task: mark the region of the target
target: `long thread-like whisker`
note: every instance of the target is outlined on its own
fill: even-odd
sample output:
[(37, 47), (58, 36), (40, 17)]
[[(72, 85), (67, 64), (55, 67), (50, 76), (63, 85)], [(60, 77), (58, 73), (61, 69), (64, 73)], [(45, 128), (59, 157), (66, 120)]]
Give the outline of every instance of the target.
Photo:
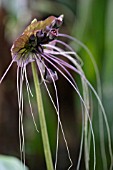
[[(86, 78), (85, 75), (84, 75), (77, 69), (71, 65), (67, 64), (67, 67), (71, 69), (81, 76), (86, 82), (91, 89), (95, 95), (95, 96), (97, 99), (99, 104), (102, 111), (106, 126), (108, 137), (109, 150), (111, 161), (111, 168), (113, 165), (112, 161), (113, 157), (111, 143), (110, 131), (108, 122), (104, 108), (100, 99), (96, 91), (90, 83)], [(74, 59), (70, 56), (64, 53), (64, 56), (67, 57), (68, 57), (68, 58), (72, 63), (76, 65), (77, 64)], [(52, 52), (53, 54), (55, 53), (53, 52)]]
[(29, 84), (27, 77), (26, 67), (26, 65), (24, 69), (25, 73), (26, 86), (27, 88), (28, 100), (31, 113), (34, 125), (37, 132), (39, 133), (39, 132), (35, 119), (32, 107), (30, 97), (30, 92), (32, 95)]
[[(111, 143), (110, 131), (108, 122), (104, 108), (100, 99), (96, 91), (90, 83), (86, 78), (85, 75), (81, 74), (81, 72), (77, 69), (71, 65), (68, 64), (68, 67), (73, 70), (81, 76), (82, 76), (82, 77), (86, 82), (91, 89), (95, 95), (101, 108), (105, 122), (108, 136), (109, 150), (110, 155), (111, 159), (111, 168), (113, 165), (112, 161), (113, 157)], [(72, 57), (64, 53), (63, 55), (69, 59), (72, 63), (76, 65), (77, 63)], [(53, 54), (55, 53), (53, 52), (52, 52)]]
[(88, 54), (90, 58), (91, 59), (94, 66), (97, 78), (98, 87), (99, 89), (99, 93), (101, 93), (101, 86), (99, 74), (98, 68), (96, 63), (92, 54), (86, 45), (84, 44), (80, 41), (74, 37), (70, 36), (66, 34), (58, 34), (59, 37), (64, 37), (69, 39), (80, 45), (84, 50), (85, 48), (85, 50)]
[[(112, 161), (113, 157), (111, 143), (110, 131), (108, 122), (104, 108), (100, 99), (96, 91), (90, 83), (86, 78), (85, 75), (81, 74), (81, 72), (77, 69), (74, 67), (70, 65), (70, 67), (68, 64), (69, 68), (70, 68), (80, 75), (81, 77), (82, 75), (82, 77), (86, 82), (91, 89), (95, 95), (101, 108), (105, 122), (108, 136), (109, 150), (110, 155), (111, 159), (111, 168), (113, 165)], [(64, 53), (63, 55), (66, 57), (68, 57), (69, 60), (75, 65), (78, 63), (70, 56)], [(54, 54), (54, 51), (50, 50), (52, 51), (50, 52)], [(58, 49), (55, 47), (56, 50), (59, 50), (59, 47)], [(54, 47), (52, 46), (50, 47), (54, 49)], [(61, 52), (58, 53), (61, 54)]]
[[(72, 55), (76, 54), (74, 52), (66, 51), (62, 51), (56, 52), (56, 51), (44, 50), (46, 51), (44, 52), (49, 54), (50, 51), (50, 54), (59, 55), (67, 54)], [(55, 47), (53, 45), (53, 49), (59, 49), (61, 48)], [(45, 45), (42, 45), (48, 47), (52, 45), (47, 45), (49, 44)]]
[(96, 162), (95, 146), (95, 139), (93, 129), (91, 120), (89, 114), (87, 107), (80, 93), (76, 87), (74, 85), (64, 73), (54, 64), (53, 65), (53, 61), (52, 63), (47, 57), (49, 56), (45, 54), (44, 56), (43, 54), (43, 58), (55, 68), (55, 69), (59, 71), (59, 73), (61, 73), (64, 78), (70, 83), (77, 93), (80, 98), (80, 99), (82, 102), (87, 113), (87, 114), (89, 121), (91, 129), (93, 141), (94, 149), (94, 170), (95, 170)]
[[(58, 143), (59, 139), (58, 141), (59, 135), (59, 123), (61, 128), (61, 129), (63, 136), (66, 146), (66, 147), (68, 154), (69, 159), (71, 164), (68, 169), (69, 170), (73, 165), (72, 159), (71, 158), (69, 149), (67, 141), (65, 135), (62, 125), (60, 118), (59, 109), (59, 107), (58, 94), (56, 86), (55, 81), (52, 76), (50, 70), (49, 72), (49, 68), (48, 71), (51, 76), (53, 83), (56, 95), (57, 104), (58, 116), (58, 121), (57, 134), (57, 138), (56, 153), (56, 157), (55, 166), (55, 170), (56, 170), (57, 162), (58, 157), (57, 159), (58, 155)], [(46, 65), (44, 63), (44, 65), (46, 68), (47, 69)], [(60, 123), (59, 121), (60, 119)]]
[[(77, 166), (77, 170), (79, 170), (81, 157), (82, 153), (83, 143), (84, 129), (84, 117), (83, 110), (83, 106), (82, 105), (83, 105), (81, 102), (82, 113), (82, 130), (81, 139), (80, 150), (78, 160)], [(64, 69), (64, 71), (68, 74), (69, 73), (63, 65), (63, 64), (60, 63), (65, 63), (66, 66), (66, 62), (63, 60), (50, 54), (49, 55), (48, 57), (57, 63), (58, 63), (59, 60), (59, 66)], [(72, 76), (71, 75), (70, 73), (69, 75), (73, 81), (73, 82), (76, 86), (77, 88), (77, 85), (74, 80)]]
[[(17, 92), (18, 98), (19, 112), (19, 137), (20, 151), (20, 158), (22, 163), (22, 141), (21, 134), (21, 130), (20, 121), (21, 123), (20, 119), (20, 115), (21, 111), (19, 101), (20, 99), (19, 94), (20, 96), (19, 82), (19, 68), (20, 68), (18, 65), (17, 70)], [(21, 166), (22, 166), (22, 165), (21, 164)]]
[(25, 170), (25, 140), (24, 133), (23, 118), (23, 88), (24, 74), (24, 64), (23, 67), (21, 67), (20, 82), (20, 97), (19, 95), (20, 99), (20, 105), (19, 103), (21, 112), (20, 115), (20, 120), (21, 128), (22, 142), (22, 149), (21, 147), (23, 155), (24, 170)]
[(74, 57), (75, 55), (75, 60), (77, 60), (78, 64), (81, 64), (79, 65), (83, 66), (83, 62), (81, 58), (79, 56), (73, 49), (73, 48), (64, 42), (60, 40), (54, 40), (58, 43), (61, 44), (72, 52), (73, 52)]
[(81, 138), (80, 146), (79, 155), (78, 157), (77, 168), (75, 169), (79, 170), (80, 166), (81, 159), (82, 155), (83, 146), (84, 136), (84, 111), (83, 104), (80, 100), (82, 111), (82, 125)]
[[(50, 55), (47, 54), (45, 55), (48, 55), (48, 59), (49, 58), (55, 62), (57, 62), (55, 63), (59, 62), (59, 65), (65, 72), (70, 78), (74, 85), (77, 86), (77, 85), (74, 79), (70, 73), (64, 66), (65, 65), (66, 65), (66, 62), (63, 60), (54, 56), (54, 55), (49, 54)], [(61, 63), (65, 63), (64, 65)]]
[[(19, 136), (20, 146), (20, 150), (21, 162), (21, 164), (23, 159), (24, 163), (24, 170), (25, 168), (25, 157), (24, 142), (24, 138), (23, 123), (23, 112), (22, 114), (23, 110), (22, 112), (23, 108), (23, 105), (22, 107), (23, 103), (23, 98), (21, 92), (22, 94), (21, 90), (23, 82), (23, 78), (22, 71), (21, 69), (20, 78), (19, 77), (19, 65), (17, 68), (17, 90), (18, 98), (19, 112)], [(22, 164), (21, 165), (22, 167)]]
[[(85, 128), (85, 147), (86, 145), (85, 150), (85, 154), (88, 154), (86, 157), (86, 164), (88, 167), (89, 158), (89, 154), (88, 153), (90, 153), (90, 143), (91, 135), (90, 134), (92, 133), (89, 133), (88, 138), (87, 140), (87, 128), (83, 127)], [(55, 40), (56, 42), (62, 45), (71, 51), (73, 51), (74, 52), (73, 48), (64, 42), (60, 40)], [(76, 52), (75, 52), (74, 57), (75, 55), (75, 60), (77, 60), (77, 63), (80, 64), (81, 67), (83, 64), (83, 62)], [(88, 127), (87, 126), (87, 116), (86, 114), (85, 118), (86, 116), (85, 121), (86, 122), (84, 126)], [(98, 70), (98, 68), (95, 68), (95, 64), (96, 65), (95, 63), (94, 67), (96, 71), (97, 69), (96, 73), (98, 74), (98, 71), (97, 73)], [(81, 138), (81, 142), (82, 144), (82, 140), (83, 134)], [(81, 161), (78, 161), (78, 165), (81, 164), (79, 162)], [(104, 162), (104, 168), (106, 163), (107, 162)], [(77, 169), (79, 169), (79, 165), (78, 167), (77, 165)], [(90, 57), (93, 59), (93, 56)], [(80, 154), (78, 155), (81, 155), (81, 151)], [(86, 95), (85, 92), (84, 95)], [(100, 109), (99, 112), (100, 114)], [(62, 62), (63, 64), (63, 61)], [(97, 80), (98, 82), (98, 79)], [(84, 89), (84, 86), (83, 87)]]
[[(83, 74), (77, 69), (71, 65), (70, 64), (66, 64), (67, 67), (74, 71), (82, 77), (86, 82), (91, 89), (95, 95), (95, 96), (97, 99), (99, 104), (102, 111), (103, 116), (105, 121), (107, 131), (108, 137), (109, 151), (111, 159), (111, 169), (113, 165), (112, 161), (113, 157), (111, 143), (110, 131), (108, 122), (104, 108), (100, 99), (96, 91), (90, 83), (86, 78), (84, 74)], [(68, 58), (72, 63), (76, 65), (76, 63), (72, 57), (64, 54), (64, 56), (68, 57)], [(63, 63), (62, 63), (63, 65), (65, 64)]]
[(29, 93), (31, 96), (32, 97), (33, 97), (33, 93), (32, 93), (28, 79), (27, 75), (26, 66), (24, 67), (25, 71), (25, 76), (26, 82), (28, 89)]
[(14, 61), (15, 60), (12, 60), (8, 67), (3, 75), (0, 80), (0, 84), (1, 84), (6, 75), (11, 67)]
[[(56, 95), (57, 103), (57, 108), (56, 106), (48, 89), (46, 82), (44, 81), (44, 85), (45, 85), (47, 91), (51, 101), (56, 111), (58, 118), (58, 122), (57, 133), (57, 137), (56, 152), (56, 157), (55, 166), (55, 170), (56, 170), (57, 163), (58, 151), (58, 145), (59, 131), (59, 123), (60, 125), (64, 141), (66, 145), (66, 150), (67, 148), (68, 156), (71, 164), (68, 169), (69, 170), (73, 165), (73, 163), (71, 159), (70, 153), (67, 142), (63, 128), (60, 118), (59, 111), (59, 106), (58, 97), (56, 85), (54, 80), (52, 76), (51, 74), (51, 76), (53, 83)], [(42, 61), (44, 65), (46, 68), (47, 69), (48, 69), (44, 62)], [(42, 77), (43, 77), (43, 75), (41, 72)], [(41, 70), (40, 68), (40, 73), (41, 71)], [(50, 74), (52, 73), (50, 72), (49, 72)], [(42, 79), (44, 80), (44, 78)]]
[[(93, 100), (91, 91), (89, 89), (90, 101), (90, 107), (91, 105), (90, 110), (90, 115), (92, 121), (93, 119)], [(91, 130), (89, 128), (88, 135), (88, 142), (89, 152), (90, 154), (90, 149), (91, 141), (90, 143), (91, 139)]]
[[(86, 45), (79, 40), (74, 37), (73, 37), (69, 35), (64, 34), (60, 34), (57, 36), (62, 37), (64, 37), (69, 39), (73, 41), (82, 47), (88, 54), (93, 64), (96, 75), (97, 83), (97, 88), (98, 94), (100, 98), (101, 99), (102, 99), (102, 95), (101, 84), (99, 73), (99, 71), (96, 63), (94, 57)], [(103, 165), (104, 170), (108, 169), (107, 168), (107, 161), (105, 149), (104, 136), (103, 120), (103, 119), (100, 107), (99, 106), (98, 104), (98, 111), (99, 119), (100, 135), (100, 143), (101, 153)], [(112, 167), (112, 162), (111, 165)]]
[[(83, 117), (82, 122), (82, 131), (81, 138), (80, 151), (78, 160), (77, 169), (79, 169), (81, 157), (82, 152), (83, 142), (84, 128), (84, 121), (83, 108), (82, 104), (81, 102), (82, 112), (82, 119)], [(49, 58), (56, 63), (60, 62), (59, 63), (58, 65), (68, 74), (69, 73), (66, 68), (65, 68), (62, 63), (65, 63), (64, 65), (66, 65), (66, 62), (65, 62), (61, 59), (58, 58), (52, 55), (49, 55), (48, 58)], [(70, 78), (74, 81), (72, 82), (75, 84), (76, 88), (77, 86), (72, 76), (69, 74)]]
[[(46, 50), (44, 51), (48, 54), (59, 55), (63, 55), (61, 56), (65, 57), (73, 63), (74, 63), (74, 64), (77, 68), (80, 67), (78, 68), (82, 67), (77, 63), (76, 59), (72, 58), (71, 55), (75, 55), (76, 57), (80, 57), (77, 55), (78, 54), (72, 51), (66, 51), (66, 52), (61, 49), (61, 48), (48, 44), (45, 45), (42, 45), (45, 47), (53, 49), (54, 50)], [(64, 63), (66, 64), (65, 60)], [(57, 51), (52, 51), (55, 50)], [(58, 59), (60, 60), (59, 57)]]
[[(60, 120), (59, 111), (59, 106), (58, 95), (56, 86), (53, 78), (51, 74), (51, 73), (47, 67), (44, 63), (45, 62), (41, 62), (43, 63), (45, 68), (46, 68), (50, 75), (54, 86), (56, 97), (57, 104), (56, 108), (58, 113), (58, 118), (57, 131), (57, 137), (56, 146), (56, 150), (55, 163), (55, 170), (56, 170), (58, 157), (58, 151), (59, 137), (59, 118)], [(42, 72), (39, 65), (38, 65), (40, 72), (42, 78), (47, 91), (49, 92), (49, 97), (50, 95), (50, 93), (45, 82)]]
[[(58, 119), (57, 132), (57, 136), (56, 151), (55, 166), (55, 170), (56, 170), (57, 162), (58, 152), (58, 148), (59, 134), (59, 118), (60, 120), (59, 115), (59, 105), (57, 92), (56, 87), (56, 85), (54, 85), (55, 91), (56, 92), (57, 106), (55, 104), (49, 90), (45, 81), (42, 71), (38, 62), (37, 63), (37, 58), (36, 60), (37, 64), (39, 69), (42, 80), (44, 83), (46, 89), (51, 101), (52, 101), (52, 103), (55, 109), (58, 114)], [(44, 68), (45, 66), (47, 70), (49, 73), (49, 70), (46, 65), (45, 65), (43, 61), (41, 62), (44, 64)], [(53, 76), (52, 78), (51, 73), (50, 71), (50, 75), (52, 79), (52, 83), (53, 81)]]
[[(85, 150), (86, 158), (85, 156), (86, 160), (86, 165), (88, 168), (89, 156), (88, 141), (87, 140), (87, 127), (88, 129), (87, 124), (87, 113), (85, 116), (85, 122), (84, 126), (85, 132)], [(59, 66), (63, 68), (66, 68), (64, 67), (63, 67), (64, 62), (66, 66), (67, 65), (66, 62), (65, 62), (61, 59), (59, 59), (55, 57), (52, 55), (48, 56), (48, 58), (49, 58), (56, 63), (58, 63), (59, 60)], [(82, 85), (84, 89), (84, 99), (86, 103), (88, 108), (89, 108), (89, 104), (87, 103), (89, 103), (88, 100), (89, 100), (86, 95), (87, 94), (89, 93), (87, 91), (86, 93), (87, 87), (84, 81), (83, 80), (82, 78)], [(63, 64), (61, 64), (62, 62)], [(82, 73), (82, 70), (81, 71)]]
[(24, 135), (23, 120), (23, 94), (22, 90), (24, 77), (24, 71), (22, 67), (20, 71), (20, 77), (19, 74), (19, 65), (17, 68), (17, 92), (18, 98), (19, 112), (19, 133), (20, 147), (21, 161), (21, 163), (23, 159), (24, 165), (24, 170), (25, 168), (25, 142)]

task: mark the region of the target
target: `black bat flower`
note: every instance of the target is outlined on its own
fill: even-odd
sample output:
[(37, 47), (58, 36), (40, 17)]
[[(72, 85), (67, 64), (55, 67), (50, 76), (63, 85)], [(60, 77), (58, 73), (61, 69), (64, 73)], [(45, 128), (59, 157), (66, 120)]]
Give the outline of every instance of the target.
[[(32, 94), (27, 76), (26, 66), (30, 63), (35, 62), (39, 71), (41, 79), (44, 84), (46, 89), (55, 109), (58, 116), (58, 134), (59, 132), (59, 125), (60, 125), (63, 136), (66, 146), (68, 154), (69, 159), (71, 164), (68, 170), (72, 167), (72, 161), (63, 129), (60, 119), (59, 112), (59, 106), (58, 95), (56, 86), (55, 81), (58, 80), (58, 72), (68, 81), (77, 93), (83, 106), (82, 112), (86, 115), (82, 114), (83, 118), (82, 138), (81, 141), (80, 152), (78, 162), (77, 169), (79, 169), (82, 151), (83, 145), (83, 138), (85, 138), (85, 151), (87, 159), (86, 160), (86, 168), (89, 162), (89, 156), (88, 139), (87, 141), (88, 133), (88, 129), (89, 131), (88, 125), (85, 121), (89, 122), (90, 127), (92, 135), (94, 150), (94, 170), (96, 165), (95, 141), (94, 133), (93, 131), (91, 119), (89, 114), (90, 110), (90, 98), (88, 86), (92, 90), (96, 97), (101, 107), (106, 124), (108, 134), (109, 150), (112, 161), (111, 141), (110, 137), (109, 128), (105, 112), (100, 99), (94, 88), (92, 86), (87, 79), (82, 69), (82, 61), (73, 48), (63, 41), (59, 40), (60, 37), (66, 38), (77, 43), (83, 47), (87, 51), (93, 62), (95, 66), (95, 63), (92, 55), (86, 46), (74, 38), (68, 35), (59, 33), (59, 30), (63, 22), (63, 14), (58, 17), (51, 16), (43, 21), (37, 21), (35, 18), (31, 23), (17, 39), (14, 43), (11, 49), (12, 60), (10, 64), (0, 80), (0, 84), (14, 62), (17, 62), (17, 90), (18, 96), (19, 112), (20, 118), (19, 122), (19, 126), (21, 125), (19, 133), (20, 137), (20, 150), (23, 151), (24, 139), (24, 135), (22, 140), (20, 135), (23, 135), (23, 126), (22, 122), (23, 108), (23, 92), (22, 94), (23, 81), (25, 80), (26, 84), (30, 108), (36, 130), (38, 131), (34, 116), (33, 114), (32, 107), (30, 100), (30, 94), (32, 97)], [(69, 71), (69, 69), (73, 71), (79, 75), (81, 79), (83, 90), (83, 97), (80, 93), (76, 83), (73, 77)], [(57, 104), (56, 105), (54, 101), (48, 88), (47, 83), (53, 83), (55, 91)], [(58, 140), (57, 143), (55, 169), (56, 170), (57, 162), (58, 144)], [(96, 71), (98, 77), (98, 71), (96, 66)], [(65, 50), (59, 46), (65, 47)], [(70, 62), (65, 62), (68, 60)]]

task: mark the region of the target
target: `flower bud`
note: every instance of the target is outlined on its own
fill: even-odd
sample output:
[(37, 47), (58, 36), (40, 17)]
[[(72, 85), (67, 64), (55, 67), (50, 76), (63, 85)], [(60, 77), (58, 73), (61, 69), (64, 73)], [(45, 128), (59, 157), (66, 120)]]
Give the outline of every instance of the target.
[(49, 39), (52, 40), (56, 38), (58, 34), (58, 33), (57, 29), (52, 29), (49, 33)]

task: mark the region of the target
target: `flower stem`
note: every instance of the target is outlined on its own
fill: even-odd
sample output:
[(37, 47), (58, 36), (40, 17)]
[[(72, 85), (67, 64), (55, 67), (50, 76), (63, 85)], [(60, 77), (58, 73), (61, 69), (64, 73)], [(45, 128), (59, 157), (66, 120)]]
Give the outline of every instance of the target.
[(48, 136), (46, 122), (45, 118), (43, 105), (41, 92), (38, 78), (37, 73), (36, 65), (35, 62), (32, 62), (32, 69), (34, 81), (36, 94), (37, 106), (38, 106), (39, 118), (41, 128), (42, 138), (44, 150), (45, 157), (47, 168), (47, 170), (52, 170), (54, 169), (53, 166), (51, 153), (50, 148)]

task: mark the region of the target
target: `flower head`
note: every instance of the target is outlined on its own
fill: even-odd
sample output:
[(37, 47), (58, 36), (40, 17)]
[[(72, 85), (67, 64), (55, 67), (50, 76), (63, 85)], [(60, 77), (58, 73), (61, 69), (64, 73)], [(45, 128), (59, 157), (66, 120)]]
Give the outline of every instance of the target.
[[(41, 61), (42, 54), (44, 54), (45, 47), (42, 46), (45, 44), (49, 44), (53, 42), (57, 38), (59, 29), (62, 24), (63, 20), (63, 15), (61, 15), (57, 18), (53, 16), (51, 16), (49, 17), (43, 21), (37, 21), (37, 19), (34, 19), (31, 23), (17, 39), (14, 43), (11, 49), (12, 60), (17, 62), (17, 65), (20, 67), (24, 67), (29, 63), (35, 61), (38, 63), (38, 68), (39, 66), (41, 70), (48, 82), (51, 82), (51, 78), (46, 68), (45, 70), (45, 66), (41, 66), (43, 65)], [(49, 69), (55, 80), (59, 79), (58, 78), (56, 72), (55, 72), (50, 69)]]
[(43, 49), (42, 45), (45, 44), (52, 42), (58, 35), (58, 31), (60, 27), (62, 24), (63, 19), (63, 15), (61, 15), (61, 16), (57, 18), (53, 16), (48, 17), (48, 18), (43, 21), (37, 21), (37, 19), (34, 19), (31, 23), (24, 31), (20, 37), (15, 41), (11, 49), (12, 59), (17, 62), (18, 66), (21, 66), (26, 65), (30, 62), (34, 61), (35, 60), (35, 56), (32, 54), (36, 54), (38, 55), (42, 53), (44, 49)]

